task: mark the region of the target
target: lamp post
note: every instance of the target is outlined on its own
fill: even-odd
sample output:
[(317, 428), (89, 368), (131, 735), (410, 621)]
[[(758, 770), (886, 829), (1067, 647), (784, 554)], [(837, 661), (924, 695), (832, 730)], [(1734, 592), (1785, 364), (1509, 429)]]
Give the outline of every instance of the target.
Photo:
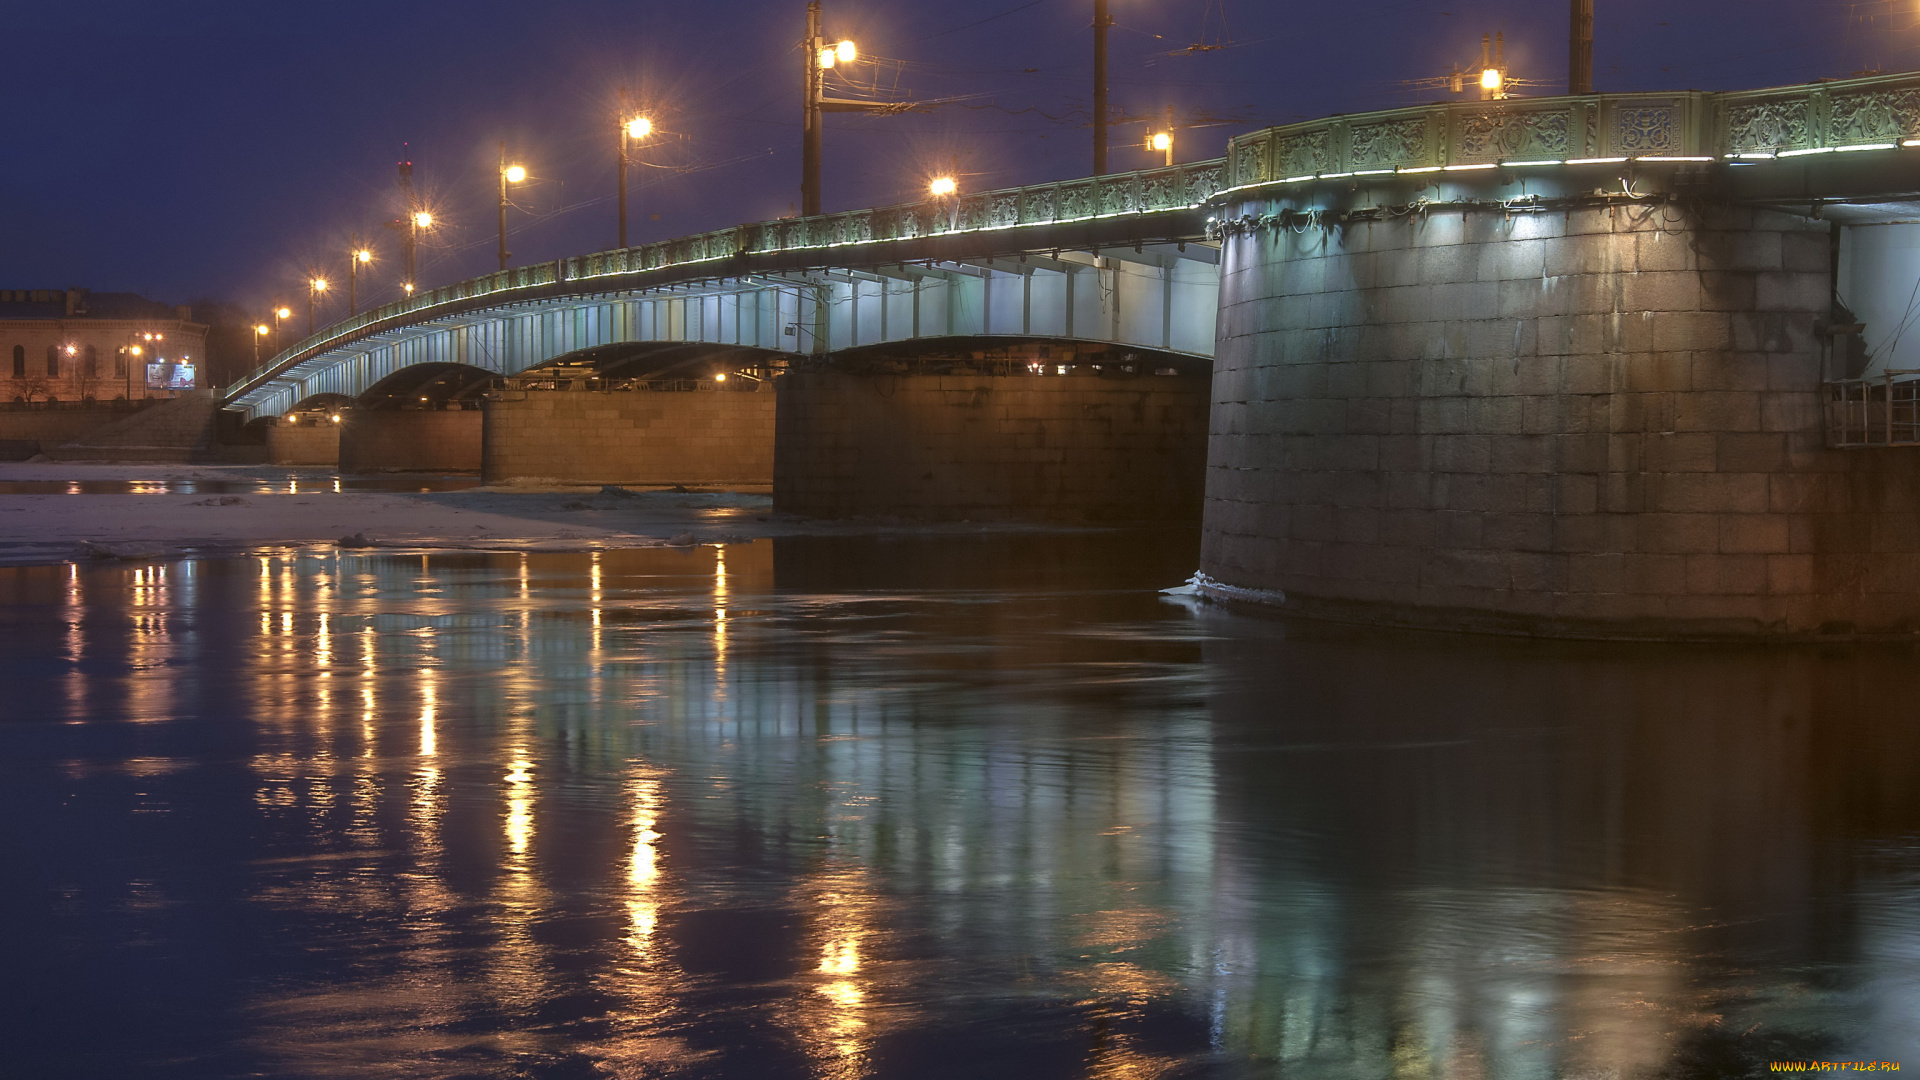
[(630, 148), (632, 144), (646, 138), (651, 133), (652, 125), (650, 119), (644, 116), (622, 117), (619, 127), (618, 181), (618, 247), (623, 249), (628, 246), (628, 215), (627, 174), (630, 158)]
[(328, 289), (329, 285), (328, 280), (315, 276), (309, 279), (308, 328), (308, 334), (310, 338), (315, 332), (315, 313), (317, 297)]
[[(134, 367), (138, 365), (143, 351), (141, 346), (133, 343), (133, 336), (129, 335), (129, 344), (123, 349), (128, 358), (125, 388), (127, 399), (131, 402), (131, 374)], [(145, 388), (143, 378), (143, 389)]]
[(406, 264), (406, 277), (403, 288), (410, 297), (415, 287), (415, 271), (418, 234), (421, 229), (431, 228), (434, 221), (432, 214), (424, 209), (415, 209), (410, 211), (407, 223), (407, 232), (405, 258)]
[(957, 181), (953, 175), (945, 175), (934, 178), (929, 185), (930, 195), (937, 201), (947, 203), (949, 221), (949, 232), (957, 229), (958, 202), (957, 195)]
[(281, 350), (281, 325), (284, 320), (291, 317), (291, 309), (285, 306), (277, 306), (273, 311), (274, 320), (273, 337), (273, 346), (276, 356)]
[(1593, 74), (1592, 63), (1594, 7), (1593, 0), (1571, 0), (1570, 31), (1569, 94), (1584, 95), (1593, 93)]
[(255, 367), (260, 365), (260, 341), (271, 332), (269, 327), (264, 324), (256, 324), (254, 328), (255, 333), (253, 347)]
[(349, 262), (349, 317), (357, 314), (357, 275), (360, 265), (371, 263), (371, 251), (361, 246), (356, 241), (350, 253)]
[(828, 43), (820, 34), (820, 0), (808, 0), (806, 41), (803, 49), (804, 77), (802, 210), (805, 217), (822, 213), (821, 180), (822, 137), (822, 116), (825, 111), (881, 111), (890, 107), (884, 104), (849, 100), (828, 99), (825, 95), (825, 73), (839, 64), (853, 62), (858, 56), (857, 48), (851, 40)]
[(506, 271), (510, 255), (506, 242), (506, 215), (508, 203), (507, 187), (509, 183), (517, 183), (526, 179), (526, 170), (518, 164), (512, 165), (507, 164), (505, 144), (503, 140), (499, 145), (498, 249), (499, 270)]

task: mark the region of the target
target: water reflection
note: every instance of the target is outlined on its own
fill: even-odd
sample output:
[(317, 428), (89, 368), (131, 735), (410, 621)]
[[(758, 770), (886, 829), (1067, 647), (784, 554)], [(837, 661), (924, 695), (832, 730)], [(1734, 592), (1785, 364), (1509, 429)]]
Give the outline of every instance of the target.
[(146, 479), (30, 480), (0, 480), (0, 495), (64, 494), (69, 495), (127, 494), (142, 495), (193, 494), (311, 494), (323, 492), (400, 492), (413, 493), (463, 490), (480, 486), (482, 480), (475, 474), (384, 474), (340, 476), (320, 470), (275, 476), (265, 473), (159, 477)]
[[(0, 570), (0, 679), (12, 690), (0, 755), (0, 814), (45, 825), (7, 839), (16, 958), (20, 1059), (51, 1073), (160, 1076), (1092, 1076), (1535, 1077), (1740, 1075), (1770, 1058), (1913, 1058), (1920, 1049), (1920, 740), (1904, 698), (1912, 655), (1562, 646), (1370, 635), (1174, 608), (1151, 593), (1191, 561), (1183, 545), (1099, 536), (898, 542), (826, 540), (587, 554), (397, 556), (327, 550), (247, 560)], [(126, 1019), (103, 1037), (85, 1021), (106, 1011)]]

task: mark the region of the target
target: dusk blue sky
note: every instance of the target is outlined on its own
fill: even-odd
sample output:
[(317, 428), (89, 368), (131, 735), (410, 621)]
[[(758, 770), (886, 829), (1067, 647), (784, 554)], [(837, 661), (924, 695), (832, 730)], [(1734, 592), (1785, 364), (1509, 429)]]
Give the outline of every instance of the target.
[[(370, 237), (381, 256), (365, 294), (373, 303), (392, 298), (400, 249), (380, 223), (399, 213), (393, 166), (408, 142), (417, 182), (446, 224), (422, 251), (420, 281), (428, 287), (493, 269), (495, 161), (501, 139), (535, 179), (515, 192), (511, 242), (516, 265), (614, 246), (614, 117), (621, 87), (631, 86), (668, 135), (649, 149), (632, 201), (634, 243), (783, 215), (798, 201), (801, 0), (374, 3), (103, 2), (84, 5), (12, 3), (5, 10), (7, 61), (0, 69), (7, 153), (0, 213), (0, 287), (135, 291), (169, 302), (219, 298), (263, 309), (274, 296), (298, 297), (310, 266), (339, 277), (351, 233)], [(1559, 0), (1302, 3), (1238, 0), (1113, 0), (1112, 105), (1133, 115), (1213, 116), (1237, 121), (1185, 133), (1182, 159), (1217, 156), (1231, 133), (1295, 120), (1441, 99), (1445, 94), (1407, 84), (1477, 60), (1481, 33), (1503, 29), (1514, 77), (1542, 82), (1528, 93), (1560, 93), (1566, 76), (1566, 5)], [(826, 29), (889, 61), (863, 69), (908, 96), (968, 99), (918, 116), (829, 116), (826, 137), (826, 209), (844, 209), (910, 199), (952, 161), (968, 188), (1001, 187), (1085, 175), (1090, 171), (1091, 0), (950, 0), (944, 3), (826, 0)], [(1597, 0), (1596, 89), (1740, 89), (1920, 65), (1917, 0), (1882, 3)], [(1151, 165), (1137, 126), (1114, 129), (1113, 172)]]

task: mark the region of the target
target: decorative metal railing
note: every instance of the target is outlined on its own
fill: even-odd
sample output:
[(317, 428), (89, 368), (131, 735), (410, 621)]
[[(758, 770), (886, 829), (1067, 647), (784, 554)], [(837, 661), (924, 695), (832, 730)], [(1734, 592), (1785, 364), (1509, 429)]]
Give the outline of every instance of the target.
[(1920, 72), (1749, 91), (1610, 94), (1443, 104), (1332, 118), (1254, 132), (1229, 140), (1228, 190), (1269, 182), (1379, 173), (1436, 171), (1492, 165), (1555, 165), (1595, 160), (1762, 159), (1866, 149), (1892, 149), (1920, 135)]
[(1920, 445), (1920, 369), (1890, 369), (1875, 377), (1830, 381), (1825, 384), (1825, 417), (1826, 443), (1833, 448), (1853, 448)]

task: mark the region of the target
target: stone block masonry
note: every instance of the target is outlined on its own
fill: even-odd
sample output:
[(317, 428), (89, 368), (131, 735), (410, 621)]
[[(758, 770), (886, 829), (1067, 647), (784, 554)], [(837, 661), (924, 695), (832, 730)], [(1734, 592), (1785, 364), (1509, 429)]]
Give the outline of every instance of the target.
[(1253, 229), (1225, 241), (1201, 570), (1224, 585), (1284, 594), (1286, 606), (1308, 613), (1380, 622), (1552, 634), (1665, 637), (1920, 632), (1920, 449), (1826, 450), (1821, 427), (1819, 321), (1830, 304), (1828, 223), (1742, 207), (1586, 205), (1563, 212), (1513, 215), (1478, 209), (1306, 231)]
[(339, 441), (340, 469), (348, 473), (403, 471), (478, 471), (481, 465), (482, 413), (473, 410), (457, 411), (351, 409), (344, 414)]
[(326, 421), (289, 423), (283, 418), (268, 431), (268, 461), (277, 465), (337, 466), (340, 462), (341, 426)]
[(483, 476), (488, 483), (533, 478), (595, 484), (668, 485), (763, 489), (772, 483), (776, 394), (763, 382), (758, 390), (626, 391), (505, 391), (486, 400)]
[(940, 520), (1129, 521), (1196, 519), (1199, 515), (1206, 449), (1206, 379), (1202, 376), (889, 375), (821, 369), (789, 373), (780, 379), (774, 482), (774, 503), (779, 510), (823, 517), (895, 516)]

